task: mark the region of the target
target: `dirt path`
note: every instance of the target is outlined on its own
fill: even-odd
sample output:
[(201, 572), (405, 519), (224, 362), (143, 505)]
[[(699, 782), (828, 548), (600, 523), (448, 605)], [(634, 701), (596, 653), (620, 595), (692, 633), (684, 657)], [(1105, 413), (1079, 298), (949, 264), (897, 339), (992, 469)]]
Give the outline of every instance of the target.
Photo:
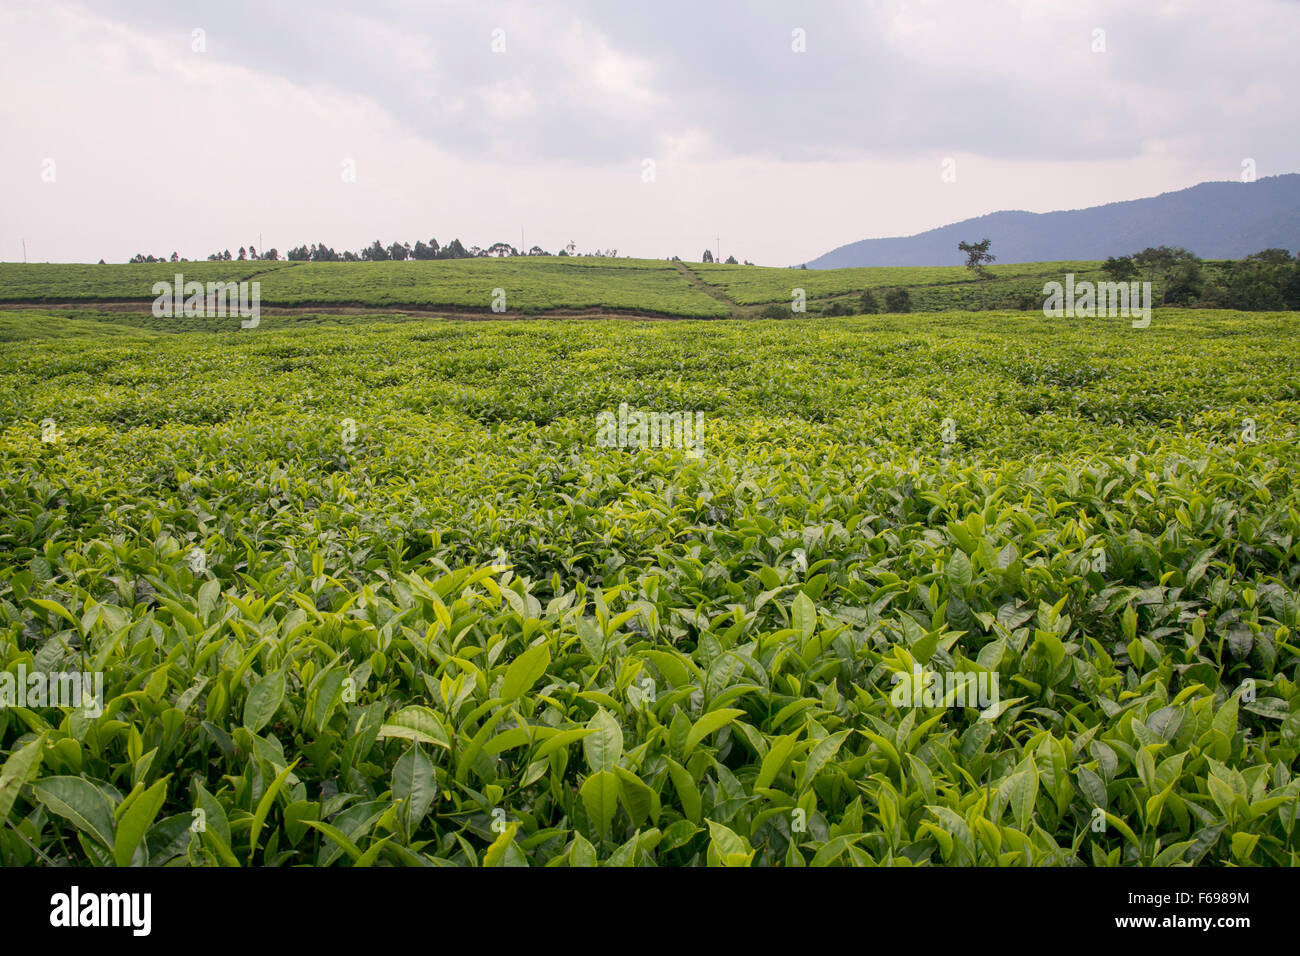
[(743, 316), (738, 304), (732, 300), (720, 289), (704, 281), (690, 268), (680, 261), (674, 261), (674, 265), (687, 281), (695, 288), (727, 306), (730, 310), (732, 319)]
[[(610, 310), (599, 308), (575, 309), (556, 309), (534, 313), (507, 312), (503, 313), (432, 306), (344, 304), (332, 303), (319, 305), (261, 306), (260, 315), (267, 316), (311, 314), (328, 315), (394, 315), (435, 317), (461, 321), (514, 321), (548, 319), (614, 319), (638, 321), (718, 321), (718, 317), (690, 317), (632, 310)], [(61, 302), (32, 300), (0, 301), (0, 311), (19, 310), (110, 312), (152, 313), (153, 300), (87, 300)]]
[(287, 265), (280, 265), (276, 267), (259, 271), (247, 277), (244, 281), (253, 281), (265, 276), (290, 269), (302, 264), (300, 261), (292, 261)]

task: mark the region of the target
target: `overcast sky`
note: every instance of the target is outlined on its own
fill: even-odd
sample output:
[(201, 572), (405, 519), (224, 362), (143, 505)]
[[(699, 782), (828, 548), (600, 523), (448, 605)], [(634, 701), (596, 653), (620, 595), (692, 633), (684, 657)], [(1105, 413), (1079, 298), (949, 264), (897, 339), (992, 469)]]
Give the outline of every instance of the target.
[(701, 2), (436, 2), (428, 0), (178, 2), (174, 0), (0, 1), (0, 260), (46, 261), (123, 261), (136, 252), (194, 257), (259, 241), (279, 249), (316, 241), (354, 250), (374, 240), (493, 242), (617, 250), (620, 255), (698, 259), (706, 246), (766, 265), (798, 264), (855, 239), (909, 234), (1002, 208), (1050, 211), (1152, 195), (1209, 180), (1241, 179), (1243, 160), (1253, 159), (1258, 177), (1300, 170), (1300, 3), (1290, 0), (1179, 2), (908, 2)]

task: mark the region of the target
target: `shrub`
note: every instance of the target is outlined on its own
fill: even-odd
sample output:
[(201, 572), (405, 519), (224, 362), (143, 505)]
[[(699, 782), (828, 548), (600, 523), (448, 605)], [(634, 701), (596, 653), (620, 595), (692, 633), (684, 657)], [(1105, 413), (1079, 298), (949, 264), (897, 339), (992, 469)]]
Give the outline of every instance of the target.
[(909, 293), (906, 289), (896, 288), (888, 291), (885, 295), (885, 311), (889, 313), (907, 313), (911, 311), (911, 302)]

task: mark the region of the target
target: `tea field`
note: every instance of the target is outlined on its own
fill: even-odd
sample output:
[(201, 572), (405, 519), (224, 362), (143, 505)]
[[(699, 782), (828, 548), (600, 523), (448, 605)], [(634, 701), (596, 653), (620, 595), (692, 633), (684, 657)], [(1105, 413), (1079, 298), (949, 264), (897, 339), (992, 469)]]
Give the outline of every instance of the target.
[[(691, 264), (702, 280), (720, 289), (726, 296), (741, 305), (791, 302), (793, 287), (803, 288), (809, 300), (857, 296), (869, 288), (880, 300), (882, 291), (896, 287), (910, 290), (914, 307), (923, 311), (979, 307), (979, 286), (964, 266), (846, 268), (819, 270), (789, 270), (720, 264)], [(1041, 308), (1043, 283), (1061, 280), (1066, 273), (1074, 273), (1079, 280), (1106, 281), (1099, 261), (998, 264), (987, 267), (992, 276), (986, 290), (996, 297), (987, 304), (1013, 309), (1020, 294), (1030, 294)]]
[(158, 282), (173, 282), (177, 272), (182, 272), (188, 281), (236, 282), (265, 277), (268, 272), (296, 265), (287, 261), (203, 262), (107, 264), (0, 263), (0, 302), (40, 301), (71, 302), (82, 300), (117, 301), (141, 301), (154, 299), (153, 285)]
[[(437, 261), (339, 262), (236, 261), (88, 265), (0, 263), (0, 302), (68, 303), (151, 302), (154, 282), (172, 282), (179, 271), (187, 281), (258, 281), (263, 306), (287, 308), (361, 307), (452, 310), (493, 315), (529, 316), (578, 311), (690, 318), (750, 317), (773, 305), (789, 316), (796, 289), (803, 291), (809, 313), (820, 313), (833, 302), (856, 312), (862, 292), (870, 289), (880, 302), (889, 288), (907, 289), (913, 311), (943, 311), (979, 308), (980, 287), (964, 267), (897, 267), (815, 270), (592, 257), (512, 257)], [(989, 308), (1024, 309), (1042, 306), (1044, 284), (1072, 272), (1081, 280), (1106, 280), (1099, 263), (1086, 261), (995, 265), (985, 291)]]
[(440, 261), (359, 262), (193, 262), (99, 265), (0, 263), (0, 302), (152, 301), (153, 282), (172, 282), (179, 272), (189, 281), (259, 281), (261, 302), (269, 306), (310, 306), (441, 307), (493, 314), (493, 305), (513, 314), (533, 314), (560, 309), (640, 312), (670, 316), (703, 318), (728, 316), (733, 308), (695, 286), (685, 274), (668, 261), (603, 258), (516, 257), (507, 259), (482, 258)]
[[(1149, 327), (1003, 311), (764, 321), (451, 321), (430, 317), (267, 315), (256, 330), (218, 321), (160, 329), (129, 313), (0, 311), (0, 662), (5, 672), (102, 674), (102, 707), (0, 705), (0, 863), (7, 865), (351, 866), (1296, 865), (1300, 806), (1297, 585), (1300, 581), (1300, 328), (1295, 314), (1157, 310)], [(601, 444), (597, 418), (629, 408), (703, 415), (702, 449)], [(671, 266), (635, 278), (687, 311), (707, 295)], [(308, 295), (326, 269), (296, 264), (265, 275), (265, 294)], [(954, 675), (996, 688), (992, 704), (921, 692)], [(768, 301), (744, 269), (702, 270), (739, 301)]]

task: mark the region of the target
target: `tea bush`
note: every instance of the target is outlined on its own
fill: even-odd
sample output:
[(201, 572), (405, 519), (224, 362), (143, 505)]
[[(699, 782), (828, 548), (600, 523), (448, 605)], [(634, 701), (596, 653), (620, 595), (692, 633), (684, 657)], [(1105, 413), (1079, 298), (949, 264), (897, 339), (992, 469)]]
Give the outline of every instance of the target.
[[(1300, 696), (1296, 695), (1300, 506), (1296, 477), (1300, 350), (1295, 315), (1157, 311), (1149, 327), (995, 313), (722, 323), (363, 321), (169, 333), (140, 328), (130, 316), (0, 313), (0, 661), (5, 671), (102, 674), (102, 707), (0, 706), (0, 863), (110, 865), (1295, 865)], [(703, 450), (598, 446), (596, 416), (624, 404), (639, 410), (704, 412)], [(992, 682), (999, 699), (981, 709), (946, 695), (898, 696), (955, 675)]]

